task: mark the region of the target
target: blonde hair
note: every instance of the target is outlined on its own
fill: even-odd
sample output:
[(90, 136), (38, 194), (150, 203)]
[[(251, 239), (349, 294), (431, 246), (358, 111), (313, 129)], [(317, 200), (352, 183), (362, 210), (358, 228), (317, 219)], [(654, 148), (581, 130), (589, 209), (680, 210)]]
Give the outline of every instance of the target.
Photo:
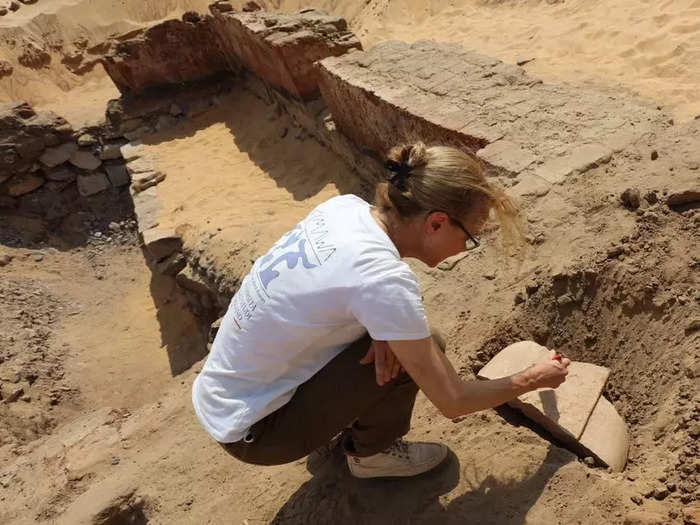
[(486, 179), (480, 162), (474, 156), (452, 147), (440, 146), (426, 147), (421, 141), (413, 144), (394, 147), (388, 154), (388, 160), (401, 168), (403, 172), (393, 179), (395, 183), (383, 183), (378, 185), (375, 197), (377, 205), (395, 210), (400, 218), (408, 218), (432, 210), (441, 210), (451, 217), (461, 221), (476, 207), (481, 208), (485, 206), (493, 210), (500, 225), (504, 249), (507, 255), (520, 254), (524, 238), (524, 229), (518, 208), (501, 187)]

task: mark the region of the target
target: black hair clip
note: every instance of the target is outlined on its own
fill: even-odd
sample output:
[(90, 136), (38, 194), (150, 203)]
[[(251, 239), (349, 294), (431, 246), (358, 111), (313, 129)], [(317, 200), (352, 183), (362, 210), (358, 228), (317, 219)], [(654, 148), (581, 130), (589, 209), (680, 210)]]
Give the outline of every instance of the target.
[(389, 179), (389, 183), (394, 185), (401, 191), (407, 191), (406, 180), (410, 174), (411, 168), (407, 163), (400, 163), (390, 159), (385, 162), (385, 168), (394, 173), (394, 175)]

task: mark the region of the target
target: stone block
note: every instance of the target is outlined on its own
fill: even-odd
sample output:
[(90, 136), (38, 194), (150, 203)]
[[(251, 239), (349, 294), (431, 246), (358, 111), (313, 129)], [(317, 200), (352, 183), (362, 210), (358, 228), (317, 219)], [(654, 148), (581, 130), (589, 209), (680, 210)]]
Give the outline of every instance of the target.
[(100, 153), (100, 160), (113, 160), (122, 158), (121, 148), (121, 144), (117, 143), (107, 143), (102, 146)]
[(43, 185), (45, 181), (43, 178), (30, 173), (16, 175), (10, 179), (6, 186), (7, 194), (11, 197), (18, 197), (34, 191)]
[(667, 117), (657, 110), (633, 99), (615, 100), (604, 93), (562, 85), (546, 84), (526, 74), (522, 68), (471, 52), (455, 44), (421, 41), (410, 43), (385, 41), (364, 52), (356, 51), (319, 61), (319, 87), (337, 128), (362, 150), (379, 159), (394, 145), (421, 140), (427, 144), (446, 144), (471, 152), (479, 151), (488, 173), (511, 176), (535, 171), (549, 182), (561, 183), (569, 173), (582, 172), (607, 159), (619, 144), (626, 144), (648, 132), (665, 129)]
[[(539, 389), (522, 395), (509, 404), (543, 426), (555, 436), (571, 437), (578, 440), (582, 434), (587, 422), (597, 403), (609, 375), (609, 369), (586, 363), (572, 362), (569, 368), (569, 373), (565, 382), (558, 389)], [(547, 357), (549, 353), (547, 348), (530, 341), (525, 341), (508, 346), (500, 352), (478, 373), (478, 378), (493, 379), (508, 376), (518, 372)]]
[(667, 200), (668, 207), (676, 207), (681, 206), (695, 202), (700, 202), (700, 187), (696, 188), (690, 188), (673, 192), (668, 195)]
[(47, 148), (39, 158), (40, 163), (47, 167), (51, 168), (68, 161), (73, 153), (75, 153), (78, 149), (78, 145), (74, 142), (68, 142), (52, 148)]
[(154, 228), (143, 231), (142, 235), (144, 247), (153, 260), (159, 262), (174, 253), (181, 250), (182, 246), (182, 239), (173, 229)]
[(44, 172), (47, 179), (51, 181), (60, 182), (71, 182), (76, 179), (77, 175), (73, 170), (67, 167), (58, 167), (53, 169), (45, 169)]
[(131, 183), (131, 178), (125, 165), (123, 164), (117, 164), (113, 165), (105, 165), (104, 168), (108, 178), (113, 187), (119, 187), (127, 185)]
[(593, 411), (579, 440), (580, 444), (590, 451), (593, 456), (606, 465), (618, 472), (623, 470), (626, 464), (629, 450), (630, 440), (629, 432), (626, 424), (615, 408), (605, 397), (601, 396)]
[(84, 151), (75, 151), (70, 157), (69, 162), (76, 167), (86, 170), (91, 171), (97, 169), (101, 165), (102, 161), (91, 153)]
[(138, 232), (142, 234), (146, 231), (159, 225), (159, 218), (163, 208), (158, 198), (156, 188), (152, 187), (133, 195), (134, 210), (137, 220), (138, 228)]
[(77, 180), (77, 184), (78, 190), (81, 196), (86, 197), (94, 195), (106, 190), (111, 186), (106, 175), (100, 172), (96, 173), (84, 175), (78, 175)]
[(128, 162), (138, 158), (143, 154), (143, 146), (141, 141), (134, 141), (126, 144), (120, 147), (121, 156), (123, 157), (126, 162)]

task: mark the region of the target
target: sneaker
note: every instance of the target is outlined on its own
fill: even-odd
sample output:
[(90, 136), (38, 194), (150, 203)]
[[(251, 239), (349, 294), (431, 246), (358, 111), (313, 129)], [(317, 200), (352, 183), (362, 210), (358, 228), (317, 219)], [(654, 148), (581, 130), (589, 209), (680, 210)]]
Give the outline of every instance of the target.
[(362, 457), (347, 455), (347, 461), (351, 474), (358, 478), (393, 477), (405, 477), (414, 476), (428, 471), (439, 465), (446, 458), (448, 449), (445, 445), (437, 443), (417, 442), (409, 442), (399, 439), (394, 442), (389, 448), (372, 456)]

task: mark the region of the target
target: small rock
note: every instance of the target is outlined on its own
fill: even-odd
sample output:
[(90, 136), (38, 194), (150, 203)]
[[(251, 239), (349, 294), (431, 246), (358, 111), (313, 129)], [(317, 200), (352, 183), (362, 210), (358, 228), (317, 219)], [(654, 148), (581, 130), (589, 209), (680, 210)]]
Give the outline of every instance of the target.
[(43, 261), (43, 255), (38, 253), (33, 255), (33, 259), (35, 262), (39, 262)]
[(286, 127), (281, 127), (279, 133), (280, 138), (285, 138), (288, 132), (288, 128)]
[(17, 11), (20, 7), (19, 3), (15, 0), (9, 0), (11, 1), (7, 4), (7, 8), (11, 11)]
[(493, 280), (497, 277), (496, 276), (495, 272), (491, 270), (483, 274), (483, 277), (488, 280)]
[(118, 223), (114, 222), (110, 222), (108, 226), (108, 227), (110, 230), (111, 231), (117, 231), (120, 229), (120, 225)]
[(2, 389), (2, 396), (6, 403), (11, 403), (17, 401), (24, 393), (24, 389), (21, 385), (13, 384), (8, 385), (3, 385)]
[(586, 456), (583, 461), (588, 467), (593, 468), (595, 467), (595, 461), (593, 457), (589, 456)]
[(640, 191), (636, 188), (628, 188), (622, 193), (620, 197), (621, 201), (625, 207), (631, 210), (636, 210), (640, 205)]
[(261, 6), (254, 1), (250, 0), (243, 5), (242, 10), (244, 12), (251, 12), (258, 11), (262, 9)]
[(167, 115), (162, 115), (158, 117), (155, 127), (155, 129), (158, 131), (172, 127), (177, 124), (177, 120), (173, 116)]
[(654, 161), (658, 159), (658, 153), (656, 150), (652, 150), (650, 156), (651, 160)]
[(71, 156), (69, 160), (71, 164), (81, 169), (91, 171), (97, 169), (101, 165), (102, 161), (89, 152), (83, 151), (75, 151)]
[(654, 491), (653, 495), (656, 500), (662, 500), (666, 498), (669, 494), (669, 492), (667, 488), (663, 487), (661, 488), (656, 488)]
[(699, 330), (700, 330), (700, 318), (693, 318), (688, 324), (685, 329), (685, 335), (689, 335)]
[(92, 135), (88, 133), (83, 133), (78, 137), (77, 142), (78, 146), (83, 147), (88, 147), (97, 144), (97, 139)]
[(643, 501), (642, 497), (639, 495), (634, 495), (630, 498), (635, 504), (640, 505), (641, 505)]
[(6, 266), (12, 261), (13, 257), (10, 255), (3, 255), (1, 256), (0, 257), (0, 267)]
[(110, 461), (111, 465), (117, 465), (120, 463), (120, 459), (118, 457), (114, 456), (113, 456)]
[(525, 294), (521, 291), (515, 295), (514, 300), (514, 305), (518, 305), (525, 302), (526, 298), (525, 299)]
[(520, 57), (516, 59), (516, 63), (519, 67), (535, 60), (535, 57)]
[(624, 246), (622, 245), (618, 245), (609, 249), (607, 253), (607, 257), (610, 259), (618, 257), (624, 252)]
[(657, 191), (648, 191), (644, 196), (645, 200), (650, 204), (652, 205), (658, 202), (658, 196), (656, 192)]

